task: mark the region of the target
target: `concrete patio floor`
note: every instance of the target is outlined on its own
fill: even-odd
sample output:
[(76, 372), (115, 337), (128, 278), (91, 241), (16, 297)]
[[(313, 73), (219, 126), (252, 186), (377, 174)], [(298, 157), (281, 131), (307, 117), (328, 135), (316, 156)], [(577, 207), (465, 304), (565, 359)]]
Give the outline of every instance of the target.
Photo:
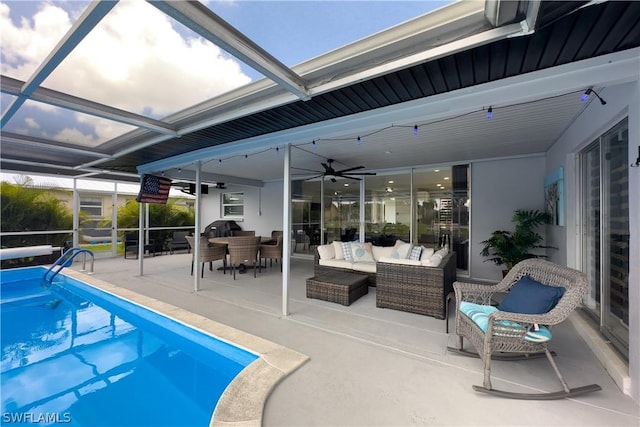
[[(252, 270), (234, 277), (206, 268), (199, 292), (193, 292), (193, 278), (189, 275), (191, 254), (175, 254), (144, 258), (144, 276), (138, 276), (138, 261), (124, 258), (96, 260), (94, 277), (171, 304), (284, 346), (308, 356), (310, 360), (277, 385), (268, 398), (264, 410), (263, 425), (305, 426), (309, 425), (354, 426), (389, 425), (451, 425), (636, 426), (640, 425), (640, 409), (631, 398), (623, 394), (579, 335), (570, 321), (555, 328), (552, 349), (557, 352), (556, 362), (572, 388), (597, 382), (603, 390), (575, 398), (553, 401), (529, 401), (509, 400), (476, 393), (470, 386), (483, 383), (481, 360), (447, 353), (446, 346), (455, 344), (453, 313), (450, 322), (450, 334), (445, 334), (445, 322), (434, 318), (375, 307), (375, 288), (369, 287), (369, 293), (348, 307), (305, 297), (305, 279), (312, 276), (312, 259), (292, 259), (289, 316), (282, 316), (281, 275), (278, 265), (265, 269), (254, 279)], [(519, 362), (493, 362), (492, 378), (494, 387), (513, 391), (532, 392), (560, 390), (560, 386), (548, 362), (544, 358)]]

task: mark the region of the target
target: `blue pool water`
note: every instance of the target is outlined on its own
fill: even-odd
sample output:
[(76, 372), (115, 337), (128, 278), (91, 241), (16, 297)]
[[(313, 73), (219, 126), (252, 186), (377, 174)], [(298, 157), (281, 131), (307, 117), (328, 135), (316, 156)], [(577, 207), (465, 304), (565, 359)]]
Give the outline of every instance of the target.
[(42, 266), (0, 271), (1, 327), (1, 387), (2, 423), (55, 425), (103, 426), (208, 426), (214, 407), (225, 388), (242, 369), (256, 359), (256, 355), (189, 328), (175, 321), (65, 276), (58, 275), (51, 286), (43, 287), (41, 280), (45, 270)]

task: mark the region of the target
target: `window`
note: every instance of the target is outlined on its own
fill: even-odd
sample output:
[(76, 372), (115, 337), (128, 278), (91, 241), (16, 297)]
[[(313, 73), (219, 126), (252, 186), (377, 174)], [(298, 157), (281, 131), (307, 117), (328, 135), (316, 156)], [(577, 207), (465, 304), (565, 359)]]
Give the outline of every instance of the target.
[(232, 193), (222, 193), (222, 218), (242, 218), (244, 214), (244, 193), (236, 192)]
[(102, 203), (102, 199), (98, 197), (80, 197), (80, 211), (87, 213), (91, 217), (102, 217), (103, 212)]

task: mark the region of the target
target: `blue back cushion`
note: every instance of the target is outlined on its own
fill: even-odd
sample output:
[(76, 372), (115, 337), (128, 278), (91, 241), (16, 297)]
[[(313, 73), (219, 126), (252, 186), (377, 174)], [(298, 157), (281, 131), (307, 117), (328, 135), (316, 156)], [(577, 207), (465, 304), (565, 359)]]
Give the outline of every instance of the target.
[(550, 311), (557, 303), (564, 293), (565, 289), (561, 287), (549, 286), (543, 284), (533, 279), (528, 275), (522, 277), (519, 281), (514, 284), (505, 298), (498, 306), (498, 310), (502, 311), (527, 314), (541, 314)]

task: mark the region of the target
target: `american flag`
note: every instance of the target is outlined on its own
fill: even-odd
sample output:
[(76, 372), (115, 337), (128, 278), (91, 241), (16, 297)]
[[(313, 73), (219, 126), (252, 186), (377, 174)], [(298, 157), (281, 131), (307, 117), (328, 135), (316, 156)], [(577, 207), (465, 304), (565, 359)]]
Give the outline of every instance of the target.
[(137, 198), (135, 199), (140, 203), (147, 203), (166, 204), (171, 186), (171, 180), (167, 178), (144, 174), (142, 181), (141, 189)]

